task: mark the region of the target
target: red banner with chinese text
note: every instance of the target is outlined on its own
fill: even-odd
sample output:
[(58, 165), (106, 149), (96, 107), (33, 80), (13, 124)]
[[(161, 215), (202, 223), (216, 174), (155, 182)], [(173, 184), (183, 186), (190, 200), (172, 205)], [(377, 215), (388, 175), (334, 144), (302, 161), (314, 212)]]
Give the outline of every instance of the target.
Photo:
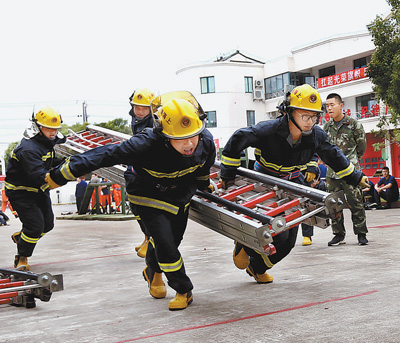
[(318, 79), (318, 88), (322, 88), (336, 85), (360, 79), (367, 77), (366, 71), (367, 67), (366, 67), (361, 68), (347, 71), (342, 73), (321, 78)]

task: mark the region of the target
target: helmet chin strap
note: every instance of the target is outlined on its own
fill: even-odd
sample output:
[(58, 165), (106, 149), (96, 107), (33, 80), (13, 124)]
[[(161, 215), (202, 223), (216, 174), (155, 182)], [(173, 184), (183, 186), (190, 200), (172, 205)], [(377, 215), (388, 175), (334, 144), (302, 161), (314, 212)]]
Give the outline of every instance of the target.
[(312, 132), (312, 128), (314, 127), (316, 123), (314, 123), (313, 127), (312, 126), (311, 130), (306, 131), (302, 130), (295, 120), (293, 116), (293, 111), (290, 111), (290, 113), (288, 113), (288, 118), (300, 131), (302, 136), (307, 136), (311, 134)]

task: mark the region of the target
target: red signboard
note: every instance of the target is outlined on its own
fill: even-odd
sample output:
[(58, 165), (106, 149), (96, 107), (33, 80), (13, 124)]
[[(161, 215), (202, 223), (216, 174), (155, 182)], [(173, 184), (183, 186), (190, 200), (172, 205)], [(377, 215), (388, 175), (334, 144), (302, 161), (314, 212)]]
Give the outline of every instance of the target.
[(367, 67), (366, 67), (361, 68), (347, 71), (339, 74), (329, 76), (321, 78), (318, 79), (318, 88), (322, 88), (336, 85), (360, 79), (367, 77), (366, 71)]
[(218, 149), (220, 148), (219, 143), (219, 139), (217, 138), (218, 139), (214, 139), (214, 143), (217, 150)]

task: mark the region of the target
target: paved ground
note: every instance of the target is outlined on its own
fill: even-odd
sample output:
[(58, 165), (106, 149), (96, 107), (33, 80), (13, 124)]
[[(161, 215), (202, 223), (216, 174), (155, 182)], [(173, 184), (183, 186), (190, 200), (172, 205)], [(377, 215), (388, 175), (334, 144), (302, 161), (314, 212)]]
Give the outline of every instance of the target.
[[(275, 283), (260, 286), (243, 271), (236, 269), (232, 262), (233, 241), (195, 223), (190, 223), (181, 248), (187, 271), (194, 284), (194, 302), (184, 311), (168, 312), (168, 301), (175, 295), (169, 287), (167, 298), (156, 300), (151, 297), (141, 274), (145, 262), (135, 254), (134, 247), (143, 238), (136, 221), (86, 221), (56, 220), (55, 229), (41, 240), (30, 262), (32, 271), (39, 273), (63, 274), (65, 291), (54, 293), (50, 302), (45, 303), (38, 300), (36, 308), (30, 309), (0, 305), (0, 342), (86, 342), (113, 343), (138, 341), (143, 342), (367, 342), (399, 342), (400, 312), (399, 300), (400, 264), (399, 244), (400, 240), (400, 209), (367, 212), (370, 246), (358, 246), (356, 238), (350, 230), (346, 245), (328, 248), (327, 243), (331, 237), (331, 229), (316, 229), (313, 246), (301, 247), (302, 238), (299, 234), (297, 245), (290, 255), (271, 270)], [(0, 264), (1, 268), (11, 268), (16, 246), (10, 240), (10, 234), (20, 228), (20, 222), (12, 217), (10, 226), (0, 228), (1, 249)], [(54, 206), (56, 215), (75, 207), (71, 205)], [(345, 211), (347, 228), (351, 228), (348, 210)]]

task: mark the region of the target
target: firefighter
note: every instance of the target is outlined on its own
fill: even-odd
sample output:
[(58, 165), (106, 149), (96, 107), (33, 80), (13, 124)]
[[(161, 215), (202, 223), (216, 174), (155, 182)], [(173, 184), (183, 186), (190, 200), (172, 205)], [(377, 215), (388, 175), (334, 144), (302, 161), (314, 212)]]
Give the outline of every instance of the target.
[(55, 155), (54, 146), (65, 142), (66, 138), (57, 130), (61, 128), (62, 120), (60, 114), (50, 107), (44, 107), (35, 114), (32, 114), (32, 125), (30, 129), (25, 130), (24, 137), (14, 150), (9, 160), (5, 181), (6, 193), (13, 208), (17, 212), (22, 223), (22, 230), (13, 234), (12, 239), (17, 245), (17, 255), (15, 256), (14, 267), (19, 270), (29, 270), (28, 257), (32, 256), (36, 244), (40, 238), (54, 228), (54, 216), (49, 191), (49, 186), (45, 180), (46, 175), (50, 169), (61, 162)]
[(153, 116), (151, 115), (150, 104), (155, 96), (153, 92), (146, 88), (136, 90), (129, 98), (131, 107), (129, 114), (132, 118), (131, 126), (133, 135), (139, 132), (148, 127), (153, 128)]
[(96, 148), (79, 155), (74, 155), (60, 167), (50, 172), (47, 179), (51, 187), (56, 187), (76, 178), (76, 175), (81, 175), (100, 168), (120, 164), (132, 165), (134, 178), (127, 184), (128, 200), (134, 204), (151, 237), (146, 259), (146, 265), (143, 275), (148, 284), (150, 294), (155, 298), (165, 298), (167, 291), (162, 278), (162, 272), (166, 276), (169, 286), (176, 291), (176, 295), (169, 303), (169, 310), (183, 310), (193, 301), (192, 291), (193, 285), (186, 273), (182, 257), (178, 249), (187, 225), (189, 202), (197, 189), (205, 190), (210, 186), (209, 174), (216, 155), (212, 134), (205, 127), (205, 114), (195, 98), (188, 92), (171, 92), (158, 97), (153, 100), (154, 129), (147, 128), (118, 145), (110, 145)]
[[(131, 125), (133, 136), (147, 127), (153, 128), (153, 117), (151, 114), (150, 105), (155, 96), (153, 92), (146, 88), (139, 89), (134, 92), (129, 99), (132, 108), (129, 113), (132, 117), (132, 121)], [(136, 205), (130, 203), (130, 207), (144, 235), (144, 241), (135, 247), (136, 252), (139, 257), (145, 258), (147, 252), (149, 241), (149, 235), (136, 209)], [(134, 179), (132, 167), (129, 165), (124, 175), (126, 183), (130, 183), (130, 180)]]
[[(262, 173), (288, 180), (296, 183), (303, 184), (305, 180), (310, 181), (314, 179), (316, 175), (318, 156), (335, 171), (337, 175), (351, 185), (363, 185), (369, 180), (362, 172), (354, 168), (354, 166), (336, 146), (330, 143), (326, 133), (317, 125), (322, 111), (322, 104), (319, 92), (307, 84), (295, 87), (291, 92), (286, 94), (283, 102), (278, 108), (283, 115), (274, 120), (263, 121), (255, 125), (237, 130), (228, 141), (222, 153), (221, 166), (221, 173), (222, 185), (225, 189), (233, 184), (237, 168), (240, 164), (240, 153), (249, 146), (254, 147), (256, 160), (254, 169)], [(298, 230), (297, 226), (275, 236), (273, 242), (276, 249), (276, 253), (267, 257), (258, 253), (251, 249), (236, 242), (233, 257), (235, 265), (240, 269), (246, 269), (247, 273), (259, 283), (269, 283), (273, 281), (273, 277), (266, 272), (268, 270), (290, 253), (295, 244)]]

